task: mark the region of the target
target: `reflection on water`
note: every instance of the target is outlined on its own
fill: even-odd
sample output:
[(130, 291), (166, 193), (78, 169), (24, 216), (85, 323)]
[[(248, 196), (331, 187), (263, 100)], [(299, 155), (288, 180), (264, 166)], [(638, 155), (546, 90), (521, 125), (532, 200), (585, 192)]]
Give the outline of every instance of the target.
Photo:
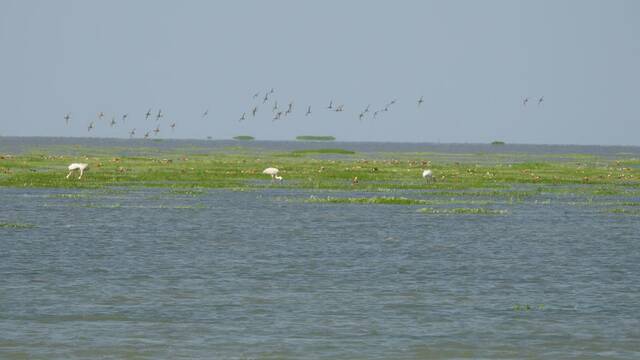
[[(241, 192), (207, 190), (191, 196), (160, 189), (81, 190), (15, 189), (1, 188), (0, 193), (0, 223), (34, 224), (28, 228), (0, 228), (0, 358), (369, 358), (610, 358), (637, 359), (640, 355), (640, 274), (639, 217), (607, 213), (597, 206), (576, 206), (574, 197), (557, 195), (515, 203), (497, 202), (488, 206), (508, 211), (503, 215), (442, 215), (419, 213), (420, 206), (309, 203), (297, 199), (328, 194), (275, 189)], [(430, 193), (398, 193), (428, 199)]]

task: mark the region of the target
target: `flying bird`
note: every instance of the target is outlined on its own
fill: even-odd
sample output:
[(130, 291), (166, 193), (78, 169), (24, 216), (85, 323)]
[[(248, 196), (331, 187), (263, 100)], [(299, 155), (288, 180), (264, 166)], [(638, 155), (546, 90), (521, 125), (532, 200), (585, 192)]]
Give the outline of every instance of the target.
[(363, 113), (365, 114), (369, 112), (370, 104), (368, 105), (367, 106), (364, 110)]
[(170, 125), (170, 126), (172, 130), (173, 131), (174, 131), (176, 124), (175, 122)]
[(542, 105), (541, 104), (544, 100), (544, 96), (541, 96), (538, 100), (538, 105)]
[(527, 97), (525, 97), (522, 102), (523, 106), (526, 106), (529, 100), (529, 98)]
[(333, 104), (332, 100), (331, 100), (327, 108), (327, 109), (331, 109), (329, 110), (333, 109)]
[(161, 119), (160, 118), (164, 116), (161, 109), (160, 109), (157, 114), (156, 117), (156, 119), (157, 121)]
[(239, 121), (244, 121), (246, 118), (246, 113), (243, 112), (241, 117), (240, 117)]
[(276, 100), (272, 109), (273, 113), (274, 112), (278, 110), (278, 104)]
[(203, 118), (205, 118), (208, 114), (209, 110), (207, 109), (203, 112), (202, 117)]
[(145, 139), (149, 138), (150, 134), (150, 132), (146, 132), (144, 136)]
[(148, 119), (151, 115), (151, 110), (153, 109), (149, 109), (145, 115), (145, 120), (149, 120)]
[(256, 99), (260, 94), (260, 92), (258, 92), (253, 95), (253, 99)]
[(424, 102), (423, 97), (422, 95), (417, 102), (418, 107), (420, 107), (423, 102)]
[(116, 123), (115, 116), (113, 116), (111, 122), (110, 121), (110, 126), (113, 127)]
[(69, 123), (69, 119), (70, 121), (71, 117), (70, 113), (66, 113), (68, 114), (65, 114), (64, 119), (67, 126)]
[(305, 116), (307, 116), (311, 114), (311, 106), (309, 105), (306, 113)]
[(101, 110), (98, 114), (98, 118), (99, 120), (103, 118), (104, 116), (104, 114)]
[(129, 132), (130, 137), (133, 137), (135, 134), (136, 129), (135, 128), (133, 129)]
[(254, 106), (251, 112), (252, 112), (252, 117), (255, 117), (256, 114), (258, 109), (258, 106)]
[(359, 117), (359, 120), (362, 121), (364, 117), (364, 112), (361, 112), (358, 117)]
[(269, 98), (269, 93), (265, 93), (265, 95), (263, 99), (263, 104), (267, 102)]
[(158, 126), (152, 131), (155, 133), (156, 137), (157, 135), (160, 131), (159, 126)]
[(94, 123), (93, 121), (91, 122), (90, 123), (88, 127), (88, 131), (91, 131), (94, 127)]
[(125, 122), (126, 118), (127, 120), (128, 114), (129, 113), (126, 113), (122, 115), (122, 122)]

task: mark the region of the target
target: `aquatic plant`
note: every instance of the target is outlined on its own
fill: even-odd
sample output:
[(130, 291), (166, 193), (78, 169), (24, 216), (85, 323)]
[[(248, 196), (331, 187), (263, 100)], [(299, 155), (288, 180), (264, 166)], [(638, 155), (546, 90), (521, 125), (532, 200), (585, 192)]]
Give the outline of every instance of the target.
[(334, 141), (336, 137), (330, 136), (317, 136), (305, 135), (301, 135), (303, 136), (298, 136), (297, 135), (296, 140), (307, 141)]
[(336, 148), (325, 148), (323, 149), (314, 149), (296, 150), (291, 152), (291, 154), (296, 155), (319, 154), (333, 154), (350, 155), (355, 154), (355, 151), (348, 150)]
[(536, 306), (535, 305), (525, 304), (516, 304), (512, 307), (514, 311), (529, 311), (540, 310), (538, 311), (544, 310), (544, 304), (540, 304)]
[(0, 222), (0, 228), (4, 228), (21, 229), (34, 228), (35, 226), (34, 224), (24, 223), (6, 223)]
[(244, 135), (239, 135), (241, 136), (237, 136), (233, 137), (234, 140), (247, 141), (253, 140), (256, 139), (252, 136)]
[(640, 215), (640, 209), (636, 209), (618, 208), (614, 208), (612, 209), (608, 209), (604, 210), (605, 212), (613, 214), (630, 215)]
[(475, 215), (502, 215), (507, 214), (507, 210), (498, 209), (476, 208), (422, 208), (418, 212), (429, 214), (437, 214), (460, 215), (472, 214)]
[(395, 205), (436, 205), (459, 204), (466, 204), (487, 205), (492, 203), (492, 201), (473, 200), (463, 199), (417, 199), (402, 197), (330, 197), (332, 196), (322, 197), (312, 196), (303, 200), (304, 202), (311, 203), (351, 204), (372, 204)]
[(170, 189), (168, 193), (173, 195), (194, 196), (199, 196), (204, 194), (204, 190), (200, 189), (192, 188), (190, 189)]

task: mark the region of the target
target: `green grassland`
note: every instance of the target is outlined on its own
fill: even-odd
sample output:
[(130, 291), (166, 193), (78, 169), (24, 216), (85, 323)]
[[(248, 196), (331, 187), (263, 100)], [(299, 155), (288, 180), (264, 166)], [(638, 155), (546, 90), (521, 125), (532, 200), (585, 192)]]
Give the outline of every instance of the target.
[[(71, 149), (39, 149), (27, 154), (0, 155), (0, 186), (11, 187), (81, 188), (136, 187), (162, 187), (179, 189), (200, 188), (252, 189), (268, 187), (360, 191), (422, 190), (442, 194), (457, 194), (461, 191), (470, 196), (505, 197), (522, 197), (542, 193), (575, 193), (583, 195), (621, 195), (638, 196), (640, 192), (640, 175), (639, 160), (633, 158), (605, 159), (577, 154), (553, 155), (543, 159), (523, 155), (503, 154), (359, 153), (343, 149), (300, 150), (289, 152), (266, 151), (246, 148), (208, 152), (185, 149), (162, 152), (154, 156), (148, 154), (127, 156), (123, 149), (113, 149), (75, 146)], [(91, 166), (80, 181), (76, 175), (66, 180), (67, 166), (73, 162), (86, 162)], [(267, 167), (278, 167), (285, 181), (274, 183), (261, 171)], [(421, 176), (422, 168), (433, 169), (435, 181), (427, 183)]]

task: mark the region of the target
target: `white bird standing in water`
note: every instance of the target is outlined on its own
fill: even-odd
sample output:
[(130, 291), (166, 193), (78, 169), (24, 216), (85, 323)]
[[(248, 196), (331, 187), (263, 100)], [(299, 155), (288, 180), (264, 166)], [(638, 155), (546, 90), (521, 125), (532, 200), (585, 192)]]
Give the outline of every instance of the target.
[(432, 170), (428, 169), (427, 169), (423, 171), (422, 176), (425, 179), (429, 181), (433, 180), (433, 174)]
[(281, 181), (284, 179), (280, 176), (278, 176), (279, 170), (279, 169), (271, 167), (270, 167), (263, 170), (263, 174), (266, 174), (271, 176), (272, 177), (272, 181), (279, 180), (277, 181)]
[(74, 171), (79, 170), (80, 174), (79, 178), (77, 179), (81, 179), (82, 176), (84, 171), (88, 168), (88, 164), (84, 163), (73, 163), (68, 166), (69, 174), (65, 177), (68, 179)]

